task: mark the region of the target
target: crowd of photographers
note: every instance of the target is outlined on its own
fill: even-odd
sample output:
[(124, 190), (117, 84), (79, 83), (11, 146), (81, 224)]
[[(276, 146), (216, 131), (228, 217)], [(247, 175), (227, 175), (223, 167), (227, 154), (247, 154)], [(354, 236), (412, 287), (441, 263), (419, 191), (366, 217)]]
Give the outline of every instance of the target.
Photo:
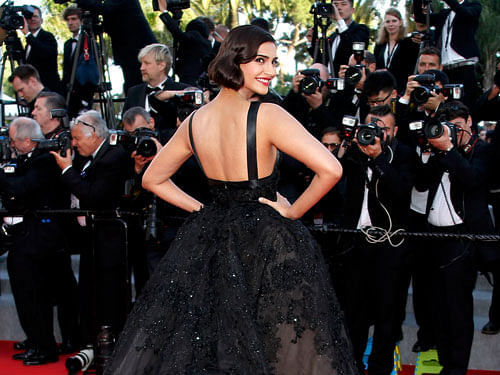
[[(280, 104), (340, 159), (344, 178), (302, 219), (313, 225), (329, 224), (343, 228), (361, 230), (362, 234), (315, 233), (331, 269), (332, 278), (344, 312), (361, 374), (369, 327), (374, 326), (372, 348), (368, 361), (369, 375), (392, 373), (394, 347), (401, 339), (409, 285), (413, 283), (413, 305), (419, 329), (413, 351), (419, 352), (437, 348), (444, 375), (466, 374), (474, 333), (472, 292), (479, 271), (492, 271), (494, 281), (500, 280), (500, 257), (498, 243), (465, 240), (459, 234), (495, 234), (494, 218), (500, 215), (500, 183), (493, 170), (500, 155), (495, 123), (499, 120), (500, 64), (494, 78), (494, 85), (480, 96), (474, 72), (479, 53), (474, 37), (482, 6), (476, 1), (444, 0), (449, 8), (432, 14), (427, 1), (414, 0), (413, 7), (417, 31), (407, 37), (399, 10), (387, 9), (373, 53), (368, 51), (369, 29), (353, 20), (352, 0), (335, 0), (331, 3), (315, 3), (311, 9), (314, 26), (307, 34), (313, 64), (294, 75), (289, 93), (283, 98), (271, 90), (268, 95), (254, 99)], [(8, 269), (19, 318), (27, 339), (14, 345), (20, 352), (13, 357), (28, 366), (58, 361), (58, 355), (84, 349), (69, 366), (86, 367), (102, 326), (109, 337), (119, 333), (131, 304), (131, 272), (137, 295), (174, 238), (185, 214), (140, 187), (145, 168), (188, 115), (218, 94), (205, 72), (229, 29), (205, 17), (196, 18), (182, 31), (178, 24), (185, 2), (158, 0), (156, 7), (175, 42), (175, 52), (147, 37), (128, 47), (114, 41), (118, 34), (109, 20), (107, 24), (116, 58), (122, 63), (127, 87), (121, 130), (109, 129), (99, 112), (90, 110), (97, 86), (96, 67), (78, 52), (90, 48), (80, 36), (86, 17), (80, 8), (68, 7), (63, 16), (73, 37), (64, 44), (63, 85), (46, 77), (50, 43), (43, 44), (40, 9), (35, 7), (23, 30), (27, 42), (22, 62), (8, 78), (29, 116), (15, 119), (1, 138), (0, 149), (4, 164), (0, 172), (0, 195), (6, 212), (1, 229), (2, 245), (8, 252)], [(311, 179), (311, 171), (287, 155), (281, 155), (279, 191), (293, 202)], [(194, 158), (184, 164), (174, 178), (177, 185), (203, 202), (208, 200), (206, 183)], [(489, 321), (482, 333), (500, 333), (500, 292), (494, 289)], [(56, 305), (63, 343), (58, 348), (53, 335), (52, 308)], [(81, 254), (78, 283), (71, 269), (70, 254)], [(401, 231), (435, 233), (435, 237), (402, 237)], [(97, 6), (89, 0), (78, 0), (86, 10)], [(264, 19), (251, 21), (259, 27), (269, 27)], [(325, 32), (332, 23), (337, 30), (329, 36)], [(113, 9), (114, 1), (105, 1), (101, 5)], [(43, 51), (44, 59), (28, 59)], [(168, 76), (173, 69), (180, 80)], [(445, 238), (438, 233), (454, 234)]]

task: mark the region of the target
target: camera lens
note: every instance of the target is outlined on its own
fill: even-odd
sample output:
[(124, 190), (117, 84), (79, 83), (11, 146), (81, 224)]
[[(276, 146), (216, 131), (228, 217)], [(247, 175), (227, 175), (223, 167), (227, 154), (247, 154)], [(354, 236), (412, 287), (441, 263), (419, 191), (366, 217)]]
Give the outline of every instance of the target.
[(360, 127), (357, 134), (357, 139), (359, 144), (364, 146), (369, 145), (371, 145), (375, 143), (375, 137), (376, 135), (373, 129), (369, 128)]
[(152, 139), (141, 139), (138, 144), (136, 151), (137, 155), (140, 155), (145, 157), (149, 157), (154, 156), (157, 152), (157, 147), (155, 143)]
[(352, 86), (356, 85), (361, 79), (362, 77), (362, 72), (360, 68), (353, 66), (351, 66), (346, 69), (345, 74), (345, 82), (351, 85)]
[(418, 105), (423, 104), (428, 100), (431, 95), (430, 94), (430, 90), (426, 87), (420, 86), (422, 87), (417, 87), (412, 91), (411, 96), (411, 100)]
[(439, 138), (443, 133), (443, 126), (439, 120), (429, 120), (425, 125), (424, 129), (424, 133), (427, 139)]
[(306, 95), (310, 95), (315, 93), (317, 88), (319, 87), (319, 83), (315, 76), (306, 76), (300, 81), (299, 86), (299, 92), (304, 94)]

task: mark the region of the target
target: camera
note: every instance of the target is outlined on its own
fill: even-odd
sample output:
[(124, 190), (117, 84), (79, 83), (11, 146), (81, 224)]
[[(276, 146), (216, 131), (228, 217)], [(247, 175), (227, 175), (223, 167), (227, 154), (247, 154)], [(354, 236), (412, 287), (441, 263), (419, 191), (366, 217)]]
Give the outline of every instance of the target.
[(412, 122), (409, 124), (409, 128), (415, 135), (419, 144), (422, 145), (426, 144), (428, 139), (433, 139), (441, 137), (444, 132), (444, 126), (447, 126), (449, 130), (449, 135), (452, 141), (455, 146), (457, 145), (457, 137), (458, 133), (457, 129), (455, 125), (451, 123), (446, 121), (442, 121), (436, 118), (431, 118), (426, 121), (421, 120)]
[(158, 151), (156, 144), (152, 138), (156, 138), (157, 134), (154, 130), (144, 127), (136, 129), (132, 134), (122, 130), (109, 130), (109, 144), (114, 145), (121, 144), (127, 152), (131, 153), (135, 150), (137, 155), (148, 157), (154, 156)]
[(72, 142), (71, 134), (69, 130), (65, 130), (58, 134), (57, 138), (51, 139), (33, 139), (33, 141), (38, 142), (37, 149), (42, 150), (61, 152), (60, 153), (62, 157), (66, 157), (66, 153), (67, 149), (71, 149), (71, 140)]
[(310, 14), (312, 14), (318, 17), (325, 17), (323, 18), (331, 17), (334, 13), (334, 11), (333, 4), (329, 3), (316, 2), (311, 5), (310, 12)]
[(432, 96), (431, 93), (433, 92), (437, 94), (441, 93), (446, 97), (450, 99), (456, 100), (460, 100), (463, 95), (464, 88), (463, 84), (447, 84), (442, 87), (435, 85), (435, 78), (434, 74), (422, 74), (420, 75), (416, 75), (414, 80), (418, 82), (421, 86), (415, 88), (412, 92), (410, 96), (410, 100), (419, 105), (426, 103), (428, 99)]
[(203, 91), (199, 90), (194, 90), (190, 91), (185, 91), (179, 94), (177, 94), (171, 99), (176, 103), (177, 111), (177, 115), (180, 121), (182, 121), (186, 118), (196, 109), (205, 103), (204, 102)]
[(12, 31), (18, 29), (24, 28), (24, 19), (31, 19), (34, 13), (35, 9), (31, 6), (27, 5), (21, 6), (13, 6), (12, 1), (8, 1), (0, 7), (1, 12), (0, 21), (0, 28), (1, 28), (7, 31)]
[(69, 357), (66, 361), (65, 365), (68, 371), (68, 375), (76, 375), (81, 371), (85, 372), (89, 367), (92, 363), (94, 359), (94, 351), (92, 346), (90, 345), (73, 356)]
[[(168, 11), (177, 11), (190, 8), (190, 0), (167, 0), (167, 7)], [(154, 11), (160, 11), (159, 7), (158, 0), (153, 0), (152, 2), (152, 6)]]
[(352, 46), (354, 58), (357, 63), (348, 67), (345, 72), (345, 83), (351, 86), (354, 86), (361, 80), (363, 71), (364, 70), (366, 75), (368, 73), (365, 65), (361, 64), (364, 59), (364, 54), (365, 42), (353, 42), (353, 46)]
[(320, 77), (320, 73), (319, 69), (306, 69), (302, 71), (301, 70), (301, 74), (305, 76), (300, 82), (298, 89), (300, 94), (309, 95), (314, 94), (318, 88), (322, 87), (322, 81)]
[(384, 139), (383, 135), (384, 135), (382, 128), (376, 124), (376, 119), (372, 117), (373, 122), (366, 124), (359, 124), (357, 132), (356, 137), (360, 145), (364, 146), (371, 145), (375, 144), (375, 137), (379, 137), (382, 143)]

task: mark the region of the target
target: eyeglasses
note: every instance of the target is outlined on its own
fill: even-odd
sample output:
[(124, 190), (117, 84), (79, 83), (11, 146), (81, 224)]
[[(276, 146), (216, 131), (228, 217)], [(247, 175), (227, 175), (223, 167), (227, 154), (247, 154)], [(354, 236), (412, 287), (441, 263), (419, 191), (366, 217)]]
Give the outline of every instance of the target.
[(328, 147), (337, 148), (342, 144), (338, 143), (335, 143), (336, 142), (332, 143), (322, 143), (325, 147), (330, 148)]
[(93, 129), (95, 133), (96, 129), (95, 126), (91, 124), (80, 119), (74, 119), (71, 121), (71, 125), (75, 125), (79, 123), (81, 123), (81, 124), (89, 127)]
[(389, 92), (389, 93), (385, 98), (381, 99), (377, 99), (369, 100), (367, 101), (369, 105), (373, 104), (374, 105), (380, 105), (382, 104), (391, 96), (392, 92)]

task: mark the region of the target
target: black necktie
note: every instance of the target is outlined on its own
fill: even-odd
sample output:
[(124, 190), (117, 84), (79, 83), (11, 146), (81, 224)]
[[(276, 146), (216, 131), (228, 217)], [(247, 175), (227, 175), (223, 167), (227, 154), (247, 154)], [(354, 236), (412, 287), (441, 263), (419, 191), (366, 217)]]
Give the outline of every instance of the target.
[(146, 95), (148, 95), (152, 93), (155, 93), (159, 91), (162, 91), (162, 88), (160, 87), (153, 87), (147, 86), (146, 89)]

